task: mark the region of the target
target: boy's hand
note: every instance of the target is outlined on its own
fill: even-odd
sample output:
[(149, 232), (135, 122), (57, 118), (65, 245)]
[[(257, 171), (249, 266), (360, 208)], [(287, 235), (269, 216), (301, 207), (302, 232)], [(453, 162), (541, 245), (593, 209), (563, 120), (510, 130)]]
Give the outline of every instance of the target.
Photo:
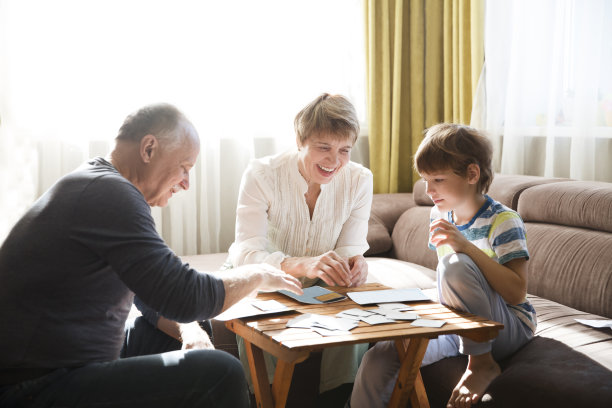
[(430, 241), (436, 248), (442, 245), (449, 245), (456, 253), (465, 253), (467, 247), (471, 244), (458, 230), (455, 225), (444, 219), (437, 219), (431, 223), (429, 233), (430, 231)]

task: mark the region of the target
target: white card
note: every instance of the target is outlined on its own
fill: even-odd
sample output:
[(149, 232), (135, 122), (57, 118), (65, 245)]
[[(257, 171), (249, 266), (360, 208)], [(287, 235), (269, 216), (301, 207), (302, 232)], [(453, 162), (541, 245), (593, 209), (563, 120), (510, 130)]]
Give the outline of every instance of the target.
[(414, 308), (410, 306), (406, 305), (402, 303), (382, 303), (377, 305), (382, 309), (387, 309), (401, 311), (405, 311), (414, 310)]
[(388, 318), (396, 320), (414, 320), (419, 319), (419, 315), (413, 312), (402, 312), (392, 311), (384, 315)]
[(347, 295), (355, 302), (361, 305), (385, 303), (395, 303), (407, 301), (429, 301), (430, 299), (418, 288), (411, 288), (407, 289), (391, 289), (370, 291), (354, 292), (348, 292)]
[(352, 308), (354, 309), (348, 309), (341, 312), (341, 313), (354, 316), (360, 317), (364, 317), (369, 316), (375, 313), (375, 312), (369, 310), (365, 310), (357, 308)]
[(612, 328), (612, 320), (592, 319), (574, 319), (578, 322), (595, 328), (603, 328), (608, 327)]
[(386, 318), (385, 316), (379, 315), (371, 315), (373, 316), (361, 317), (361, 320), (371, 325), (383, 324), (388, 323), (393, 323), (396, 321)]
[(268, 300), (266, 301), (255, 301), (251, 303), (253, 306), (263, 311), (276, 311), (283, 310), (287, 309), (287, 307), (281, 303), (275, 300)]
[(344, 331), (348, 331), (358, 326), (358, 321), (352, 320), (353, 319), (341, 318), (336, 318), (335, 321), (337, 330)]
[(317, 327), (313, 327), (313, 330), (323, 336), (333, 336), (346, 335), (350, 335), (351, 333), (352, 332), (340, 330), (329, 330), (322, 328)]
[(301, 328), (311, 328), (313, 323), (315, 319), (313, 314), (306, 313), (308, 314), (303, 314), (287, 321), (286, 326), (286, 327)]
[(319, 328), (331, 330), (346, 331), (350, 330), (358, 326), (358, 323), (354, 320), (339, 318), (332, 316), (313, 314), (304, 314), (302, 315), (291, 319), (287, 322), (286, 327), (301, 328)]
[(423, 327), (427, 327), (438, 328), (443, 326), (446, 322), (441, 320), (419, 319), (417, 319), (411, 323), (411, 326)]
[(359, 321), (360, 319), (360, 317), (358, 316), (347, 314), (344, 312), (340, 312), (335, 315), (338, 318), (349, 319), (355, 321)]

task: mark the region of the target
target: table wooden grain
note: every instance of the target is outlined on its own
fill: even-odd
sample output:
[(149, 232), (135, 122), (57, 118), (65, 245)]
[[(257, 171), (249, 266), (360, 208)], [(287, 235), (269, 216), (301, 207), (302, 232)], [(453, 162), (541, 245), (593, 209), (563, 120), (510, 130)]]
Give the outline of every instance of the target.
[[(275, 300), (295, 310), (287, 314), (262, 316), (230, 320), (225, 323), (228, 329), (243, 337), (252, 378), (257, 406), (263, 408), (274, 407), (279, 408), (285, 406), (294, 370), (295, 364), (304, 361), (311, 353), (328, 347), (361, 343), (371, 343), (387, 340), (395, 341), (401, 363), (400, 373), (388, 407), (404, 407), (410, 399), (412, 407), (429, 407), (428, 401), (420, 374), (420, 366), (430, 339), (445, 334), (456, 334), (481, 342), (495, 338), (504, 325), (475, 315), (456, 311), (435, 302), (414, 302), (408, 303), (421, 318), (443, 320), (447, 323), (439, 328), (417, 327), (412, 326), (410, 321), (398, 321), (386, 324), (372, 325), (360, 321), (359, 326), (351, 330), (351, 334), (339, 336), (323, 336), (309, 329), (286, 327), (286, 322), (302, 313), (312, 313), (326, 315), (334, 315), (341, 311), (356, 307), (366, 310), (379, 308), (377, 305), (360, 306), (348, 298), (335, 303), (314, 305), (302, 304), (280, 293), (260, 293), (257, 298), (261, 300)], [(270, 386), (262, 350), (274, 355), (278, 359), (272, 387)], [(382, 285), (374, 283), (355, 288), (330, 287), (329, 289), (341, 293), (360, 291), (390, 289)]]

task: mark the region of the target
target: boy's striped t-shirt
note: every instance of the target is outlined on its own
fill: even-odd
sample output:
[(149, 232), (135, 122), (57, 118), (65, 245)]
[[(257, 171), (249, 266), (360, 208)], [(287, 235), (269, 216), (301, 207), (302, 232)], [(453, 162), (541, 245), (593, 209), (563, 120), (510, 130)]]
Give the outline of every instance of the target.
[[(468, 223), (463, 225), (456, 225), (457, 229), (472, 243), (500, 264), (504, 264), (513, 259), (522, 258), (529, 259), (529, 254), (527, 249), (525, 229), (524, 224), (519, 214), (500, 203), (485, 195), (486, 201), (480, 209)], [(524, 323), (534, 331), (536, 327), (536, 315), (533, 307), (526, 298), (520, 305), (507, 305)], [(430, 212), (430, 222), (440, 219), (445, 219), (454, 224), (452, 212), (441, 213), (435, 205)], [(428, 247), (437, 251), (438, 259), (455, 251), (447, 244), (436, 248), (430, 242)]]

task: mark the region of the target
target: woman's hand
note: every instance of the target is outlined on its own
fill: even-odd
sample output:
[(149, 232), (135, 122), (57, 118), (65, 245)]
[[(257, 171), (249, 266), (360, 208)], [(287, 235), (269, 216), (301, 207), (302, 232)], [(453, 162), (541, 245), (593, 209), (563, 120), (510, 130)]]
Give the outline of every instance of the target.
[(458, 230), (455, 225), (444, 219), (437, 219), (430, 224), (430, 241), (436, 248), (442, 245), (449, 245), (456, 253), (465, 253), (467, 246), (472, 245)]
[(362, 255), (357, 255), (348, 259), (348, 262), (351, 269), (351, 287), (360, 286), (364, 284), (367, 278), (368, 272), (368, 267), (367, 263)]
[(321, 278), (328, 286), (351, 286), (351, 268), (348, 261), (333, 251), (329, 251), (317, 257), (306, 257), (286, 258), (281, 265), (281, 269), (294, 276), (299, 277), (303, 276), (312, 279)]

